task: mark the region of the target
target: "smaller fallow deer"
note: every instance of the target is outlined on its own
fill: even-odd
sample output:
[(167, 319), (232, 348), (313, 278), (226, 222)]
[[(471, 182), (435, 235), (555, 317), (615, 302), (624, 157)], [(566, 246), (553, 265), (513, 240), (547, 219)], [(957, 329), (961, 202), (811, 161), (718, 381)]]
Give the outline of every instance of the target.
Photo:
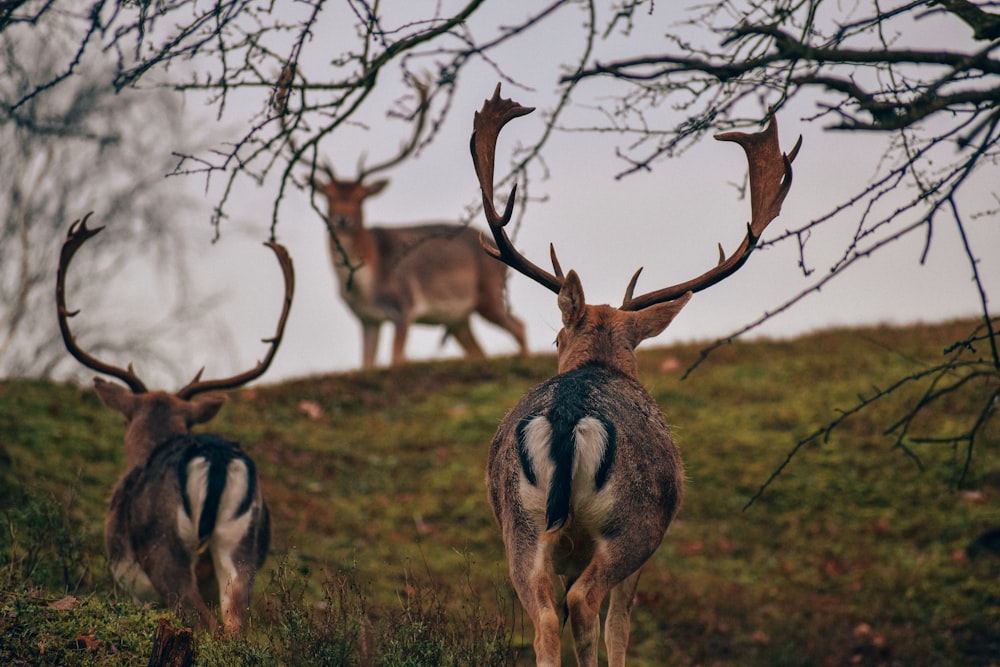
[(467, 358), (480, 359), (485, 355), (471, 329), (470, 318), (474, 312), (510, 333), (517, 342), (521, 354), (527, 353), (524, 324), (509, 312), (505, 298), (506, 266), (488, 259), (481, 250), (478, 232), (464, 225), (443, 222), (394, 227), (366, 226), (362, 206), (366, 199), (383, 191), (388, 184), (387, 180), (369, 180), (371, 176), (399, 164), (416, 149), (425, 122), (428, 106), (427, 87), (418, 83), (420, 102), (412, 136), (396, 156), (382, 163), (365, 168), (359, 165), (357, 176), (351, 180), (337, 180), (330, 165), (324, 165), (327, 180), (315, 180), (312, 186), (328, 200), (329, 247), (342, 298), (360, 321), (362, 329), (362, 368), (372, 368), (375, 363), (382, 322), (391, 322), (394, 328), (391, 365), (396, 366), (405, 361), (405, 348), (409, 327), (416, 323), (442, 325), (463, 349)]
[(57, 273), (56, 297), (58, 322), (66, 348), (83, 366), (123, 381), (126, 387), (95, 377), (95, 389), (103, 404), (125, 416), (126, 471), (113, 491), (105, 524), (105, 547), (114, 579), (140, 603), (164, 602), (179, 613), (195, 612), (200, 627), (214, 633), (221, 629), (205, 599), (219, 598), (224, 633), (240, 632), (246, 623), (255, 575), (265, 561), (270, 542), (270, 519), (253, 460), (234, 442), (214, 434), (190, 432), (193, 425), (210, 421), (224, 404), (224, 396), (212, 392), (239, 387), (261, 376), (269, 368), (282, 338), (294, 290), (294, 272), (290, 257), (279, 243), (267, 243), (277, 257), (285, 280), (285, 300), (275, 335), (263, 341), (270, 346), (266, 357), (250, 370), (223, 380), (201, 380), (202, 368), (190, 383), (175, 393), (148, 390), (129, 363), (127, 370), (102, 362), (79, 348), (67, 320), (78, 313), (66, 308), (65, 279), (73, 255), (89, 239), (105, 228), (88, 229), (89, 214), (72, 224), (62, 248)]
[(534, 110), (500, 97), (500, 86), (475, 116), (471, 147), (486, 216), (497, 247), (483, 243), (488, 253), (557, 294), (563, 327), (557, 337), (558, 375), (530, 390), (504, 418), (492, 442), (487, 465), (488, 498), (502, 533), (513, 585), (534, 626), (534, 648), (538, 665), (559, 666), (561, 624), (554, 580), (558, 574), (564, 584), (564, 611), (570, 622), (578, 664), (596, 667), (602, 602), (611, 593), (604, 629), (609, 665), (623, 667), (629, 639), (631, 610), (641, 568), (660, 545), (683, 500), (683, 464), (661, 411), (637, 378), (636, 346), (643, 340), (659, 335), (693, 295), (731, 275), (744, 264), (766, 225), (777, 216), (791, 184), (791, 164), (799, 145), (787, 157), (780, 152), (773, 115), (767, 129), (757, 134), (725, 133), (715, 138), (740, 143), (748, 156), (752, 217), (745, 240), (728, 259), (721, 250), (719, 265), (690, 281), (633, 297), (639, 271), (633, 276), (621, 306), (587, 305), (579, 277), (573, 270), (564, 276), (552, 247), (550, 251), (554, 275), (530, 262), (513, 247), (504, 229), (513, 209), (515, 190), (510, 193), (503, 216), (493, 205), (493, 180), (496, 143), (501, 128), (509, 121)]

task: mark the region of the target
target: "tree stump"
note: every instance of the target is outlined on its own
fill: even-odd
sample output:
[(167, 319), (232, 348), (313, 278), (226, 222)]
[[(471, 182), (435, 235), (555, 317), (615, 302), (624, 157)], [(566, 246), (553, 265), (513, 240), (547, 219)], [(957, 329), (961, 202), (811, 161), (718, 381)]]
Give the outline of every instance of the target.
[(192, 630), (188, 628), (174, 628), (166, 618), (160, 618), (148, 667), (191, 667), (193, 663)]

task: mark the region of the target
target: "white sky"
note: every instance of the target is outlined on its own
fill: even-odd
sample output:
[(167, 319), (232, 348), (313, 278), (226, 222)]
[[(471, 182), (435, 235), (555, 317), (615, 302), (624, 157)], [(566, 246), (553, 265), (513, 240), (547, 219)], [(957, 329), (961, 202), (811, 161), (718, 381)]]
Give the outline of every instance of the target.
[[(619, 303), (633, 270), (645, 266), (637, 292), (686, 280), (710, 267), (717, 260), (717, 242), (730, 253), (742, 238), (750, 210), (732, 184), (741, 182), (747, 165), (737, 145), (705, 140), (678, 159), (657, 162), (653, 172), (614, 180), (624, 164), (613, 155), (622, 138), (587, 134), (558, 134), (544, 152), (550, 178), (532, 181), (532, 195), (546, 195), (547, 201), (533, 203), (514, 242), (534, 262), (547, 265), (547, 243), (554, 242), (564, 269), (577, 269), (590, 303)], [(976, 315), (980, 304), (955, 229), (943, 216), (935, 231), (927, 263), (920, 265), (923, 238), (906, 240), (859, 263), (823, 289), (755, 331), (779, 338), (844, 324), (928, 322)], [(177, 362), (194, 370), (205, 364), (210, 378), (249, 368), (266, 350), (259, 340), (272, 334), (280, 308), (281, 276), (269, 250), (260, 245), (267, 235), (276, 183), (257, 187), (244, 179), (232, 200), (220, 243), (208, 244), (213, 232), (206, 223), (191, 225), (198, 257), (193, 263), (204, 293), (225, 289), (225, 306), (206, 316), (205, 346)], [(308, 193), (293, 191), (284, 208), (277, 234), (294, 259), (298, 285), (284, 343), (264, 383), (360, 367), (360, 326), (339, 297), (328, 254), (325, 227), (308, 205)], [(694, 297), (668, 330), (646, 346), (723, 337), (783, 303), (826, 272), (852, 235), (858, 213), (852, 212), (825, 226), (809, 241), (807, 258), (815, 273), (805, 278), (791, 243), (754, 255), (738, 275)], [(463, 72), (454, 109), (436, 141), (413, 160), (391, 172), (391, 187), (367, 203), (368, 223), (402, 224), (420, 221), (458, 219), (480, 196), (467, 148), (473, 113), (492, 92), (498, 76), (484, 65)], [(779, 112), (782, 148), (790, 149), (799, 133), (804, 137), (791, 192), (765, 238), (814, 218), (857, 192), (874, 175), (886, 136), (832, 133), (801, 119), (816, 112), (803, 98)], [(542, 110), (554, 105), (559, 62), (566, 61), (578, 38), (579, 13), (563, 10), (567, 45), (552, 27), (493, 56), (506, 73), (534, 90), (504, 86), (503, 95), (540, 110), (505, 127), (498, 147), (497, 172), (502, 175), (515, 143), (533, 141), (542, 130)], [(388, 86), (369, 102), (368, 126), (338, 134), (339, 145), (323, 145), (339, 174), (350, 175), (363, 151), (375, 162), (393, 153), (410, 128), (385, 117), (385, 108), (401, 90)], [(512, 271), (508, 287), (513, 312), (526, 322), (531, 350), (549, 353), (560, 321), (553, 294)], [(640, 30), (628, 42), (599, 47), (598, 59), (607, 60), (620, 55), (654, 53), (664, 49), (662, 36), (681, 15), (668, 3), (657, 3), (654, 15), (640, 19)], [(1000, 226), (994, 217), (966, 221), (987, 293), (1000, 294)], [(406, 351), (412, 360), (459, 355), (454, 342), (440, 348), (440, 327), (415, 326)], [(517, 348), (506, 332), (476, 319), (474, 328), (488, 354), (510, 354)], [(303, 72), (319, 71), (334, 54), (335, 34), (323, 35), (308, 46)], [(478, 36), (523, 14), (522, 3), (510, 3), (471, 24)], [(990, 208), (998, 174), (995, 164), (978, 174), (979, 202), (966, 201), (967, 211)], [(917, 33), (917, 38), (964, 44), (970, 39), (967, 28), (954, 22)], [(221, 141), (240, 133), (240, 97), (214, 135)], [(202, 128), (214, 122), (214, 111), (189, 98), (187, 111)], [(581, 86), (575, 101), (582, 107), (610, 91), (596, 82)], [(214, 319), (229, 322), (232, 340), (219, 339), (208, 325)], [(378, 363), (388, 363), (391, 329), (384, 325)], [(266, 103), (266, 90), (245, 101), (248, 116)], [(203, 196), (203, 181), (170, 180)], [(204, 195), (204, 220), (216, 199)], [(586, 123), (584, 110), (564, 121)], [(330, 7), (324, 25), (337, 23)], [(149, 297), (131, 295), (145, 305)], [(507, 190), (497, 187), (498, 202)]]

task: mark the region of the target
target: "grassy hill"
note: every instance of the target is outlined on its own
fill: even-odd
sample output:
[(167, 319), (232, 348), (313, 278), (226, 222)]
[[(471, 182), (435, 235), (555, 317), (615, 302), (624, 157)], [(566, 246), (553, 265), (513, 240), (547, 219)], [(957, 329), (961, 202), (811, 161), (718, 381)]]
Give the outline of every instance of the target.
[[(644, 572), (633, 617), (630, 665), (995, 665), (1000, 663), (1000, 558), (980, 536), (1000, 526), (1000, 423), (983, 403), (1000, 385), (996, 371), (970, 378), (901, 431), (885, 433), (925, 392), (935, 378), (892, 384), (941, 362), (943, 347), (967, 336), (975, 323), (830, 331), (781, 342), (738, 342), (718, 349), (682, 380), (704, 346), (688, 345), (640, 350), (640, 375), (672, 425), (685, 459), (689, 486), (680, 516)], [(533, 665), (530, 625), (510, 587), (500, 538), (485, 498), (484, 468), (489, 443), (500, 419), (527, 388), (555, 372), (554, 356), (500, 358), (479, 365), (456, 361), (414, 364), (402, 369), (320, 376), (234, 392), (210, 429), (240, 441), (257, 462), (273, 521), (272, 555), (257, 581), (251, 632), (228, 643), (196, 637), (197, 665)], [(160, 610), (141, 610), (113, 587), (102, 550), (105, 499), (123, 468), (121, 416), (102, 407), (92, 389), (34, 381), (2, 381), (0, 390), (0, 664), (146, 665)], [(946, 440), (981, 421), (970, 468), (965, 444)], [(882, 400), (858, 414), (850, 413), (860, 398), (893, 388)], [(794, 449), (796, 455), (751, 505), (745, 507)], [(822, 427), (843, 417), (828, 435)]]

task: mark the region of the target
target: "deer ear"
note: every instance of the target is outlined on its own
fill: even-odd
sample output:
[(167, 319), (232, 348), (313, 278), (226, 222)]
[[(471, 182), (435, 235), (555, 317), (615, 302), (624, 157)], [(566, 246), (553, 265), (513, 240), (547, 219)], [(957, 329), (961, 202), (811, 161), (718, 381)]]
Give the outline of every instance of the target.
[(558, 294), (558, 305), (562, 314), (563, 326), (568, 329), (577, 324), (583, 317), (586, 306), (582, 283), (574, 270), (570, 270), (566, 276)]
[(389, 184), (389, 179), (381, 179), (376, 181), (375, 181), (365, 187), (365, 197), (377, 195), (382, 192)]
[(207, 394), (202, 396), (196, 397), (188, 401), (191, 407), (190, 420), (191, 424), (198, 423), (204, 423), (209, 421), (215, 417), (225, 402), (226, 398), (220, 394)]
[(106, 381), (101, 378), (94, 378), (94, 384), (95, 390), (104, 405), (122, 414), (129, 419), (133, 410), (136, 400), (135, 394), (128, 388), (115, 383)]
[(634, 321), (639, 337), (639, 341), (654, 337), (662, 333), (689, 300), (694, 293), (688, 291), (686, 294), (675, 300), (657, 304), (636, 312)]

